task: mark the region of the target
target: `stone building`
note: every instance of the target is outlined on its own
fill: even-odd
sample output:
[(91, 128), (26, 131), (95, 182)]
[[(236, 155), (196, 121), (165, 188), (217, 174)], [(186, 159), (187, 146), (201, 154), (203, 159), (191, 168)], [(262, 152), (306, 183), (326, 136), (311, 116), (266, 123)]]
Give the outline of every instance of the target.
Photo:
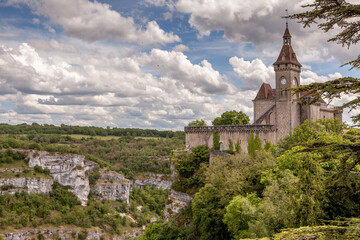
[(220, 142), (221, 150), (229, 149), (229, 139), (235, 144), (240, 142), (241, 150), (247, 152), (247, 138), (252, 132), (260, 138), (263, 146), (267, 141), (273, 144), (290, 133), (293, 128), (301, 124), (307, 119), (316, 120), (323, 118), (338, 118), (342, 119), (342, 110), (336, 107), (332, 108), (327, 105), (323, 100), (310, 105), (306, 104), (300, 104), (299, 100), (305, 102), (309, 100), (305, 93), (295, 95), (285, 89), (296, 87), (300, 85), (300, 78), (301, 66), (291, 45), (291, 35), (287, 23), (283, 39), (283, 46), (277, 59), (273, 65), (275, 73), (275, 90), (267, 83), (262, 84), (255, 99), (253, 100), (254, 110), (254, 120), (252, 125), (219, 126), (199, 127), (185, 127), (187, 149), (200, 145), (206, 144), (211, 148), (213, 144), (213, 133), (218, 132), (220, 136)]

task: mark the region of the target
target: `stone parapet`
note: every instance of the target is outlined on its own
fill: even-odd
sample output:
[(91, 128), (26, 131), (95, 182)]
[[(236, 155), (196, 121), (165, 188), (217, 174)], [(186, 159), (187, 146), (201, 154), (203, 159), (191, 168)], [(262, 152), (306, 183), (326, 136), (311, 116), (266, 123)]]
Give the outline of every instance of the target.
[(216, 131), (221, 132), (227, 131), (228, 132), (247, 132), (268, 131), (276, 131), (276, 125), (258, 125), (252, 124), (254, 125), (229, 125), (211, 126), (191, 127), (185, 127), (184, 129), (185, 133), (189, 133), (208, 132), (212, 132)]

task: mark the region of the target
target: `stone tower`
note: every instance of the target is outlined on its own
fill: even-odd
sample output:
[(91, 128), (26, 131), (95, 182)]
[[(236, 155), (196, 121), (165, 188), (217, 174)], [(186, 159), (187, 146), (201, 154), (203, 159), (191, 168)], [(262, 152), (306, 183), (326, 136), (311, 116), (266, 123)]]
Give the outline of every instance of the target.
[(286, 27), (285, 32), (283, 36), (283, 46), (281, 50), (277, 61), (273, 64), (275, 73), (276, 89), (276, 114), (277, 136), (277, 140), (278, 140), (289, 134), (294, 127), (300, 125), (300, 106), (298, 102), (299, 95), (294, 95), (289, 91), (285, 91), (285, 89), (296, 87), (300, 85), (300, 79), (301, 65), (298, 61), (295, 53), (292, 47), (291, 42), (291, 36), (290, 32), (288, 28), (288, 23), (286, 23)]

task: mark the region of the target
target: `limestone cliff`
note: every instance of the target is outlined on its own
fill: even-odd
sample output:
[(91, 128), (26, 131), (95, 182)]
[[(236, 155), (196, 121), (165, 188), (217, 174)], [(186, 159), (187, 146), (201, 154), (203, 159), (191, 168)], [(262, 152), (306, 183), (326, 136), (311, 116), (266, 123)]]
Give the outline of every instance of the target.
[(104, 169), (100, 169), (100, 178), (96, 182), (95, 186), (91, 186), (91, 190), (96, 194), (100, 195), (101, 200), (121, 200), (124, 202), (129, 203), (129, 198), (131, 187), (130, 180), (127, 179), (122, 175), (114, 171)]
[(88, 195), (90, 191), (89, 181), (86, 175), (86, 171), (96, 164), (90, 164), (85, 162), (85, 157), (81, 155), (70, 155), (72, 154), (63, 155), (57, 154), (51, 155), (47, 152), (40, 151), (42, 152), (31, 152), (28, 154), (30, 167), (40, 166), (45, 169), (49, 169), (51, 177), (61, 185), (70, 187), (69, 191), (73, 193), (78, 197), (82, 204), (82, 205), (86, 205), (88, 199)]
[(173, 215), (177, 214), (178, 213), (183, 209), (184, 209), (189, 202), (193, 199), (193, 196), (180, 192), (179, 192), (172, 190), (171, 189), (164, 211), (164, 215), (163, 217), (165, 221), (169, 221)]
[(21, 240), (34, 239), (38, 239), (39, 233), (46, 239), (59, 239), (63, 240), (70, 239), (80, 239), (80, 233), (86, 240), (99, 240), (103, 239), (122, 240), (129, 239), (140, 236), (144, 231), (141, 229), (133, 229), (132, 231), (126, 232), (122, 235), (109, 236), (105, 236), (102, 230), (98, 228), (85, 229), (77, 228), (69, 228), (62, 227), (58, 228), (34, 229), (22, 230), (18, 230), (11, 232), (4, 233), (0, 234), (4, 237), (5, 240)]
[(47, 193), (51, 191), (52, 189), (53, 180), (48, 178), (36, 178), (24, 177), (20, 177), (18, 178), (0, 178), (0, 186), (13, 186), (8, 189), (8, 190), (4, 191), (0, 191), (0, 194), (7, 192), (11, 194), (15, 194), (17, 192), (25, 191), (29, 193), (32, 192), (39, 194), (40, 193)]
[(164, 174), (147, 173), (147, 174), (132, 181), (132, 186), (134, 186), (138, 188), (142, 188), (146, 186), (144, 185), (150, 185), (156, 187), (154, 188), (163, 189), (170, 189), (173, 182), (172, 176)]

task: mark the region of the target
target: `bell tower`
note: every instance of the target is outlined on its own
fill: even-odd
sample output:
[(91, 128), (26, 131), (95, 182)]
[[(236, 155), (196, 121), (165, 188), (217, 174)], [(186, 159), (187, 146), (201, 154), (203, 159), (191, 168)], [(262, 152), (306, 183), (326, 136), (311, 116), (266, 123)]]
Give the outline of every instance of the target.
[(291, 42), (292, 37), (289, 30), (288, 26), (288, 22), (286, 22), (286, 27), (285, 32), (283, 36), (283, 45), (279, 55), (275, 63), (273, 64), (275, 73), (276, 91), (276, 114), (277, 136), (277, 140), (281, 139), (290, 133), (292, 129), (300, 124), (300, 107), (298, 103), (298, 94), (292, 95), (293, 94), (289, 91), (284, 90), (295, 87), (300, 86), (300, 79), (301, 65), (298, 61), (295, 53), (292, 47)]

